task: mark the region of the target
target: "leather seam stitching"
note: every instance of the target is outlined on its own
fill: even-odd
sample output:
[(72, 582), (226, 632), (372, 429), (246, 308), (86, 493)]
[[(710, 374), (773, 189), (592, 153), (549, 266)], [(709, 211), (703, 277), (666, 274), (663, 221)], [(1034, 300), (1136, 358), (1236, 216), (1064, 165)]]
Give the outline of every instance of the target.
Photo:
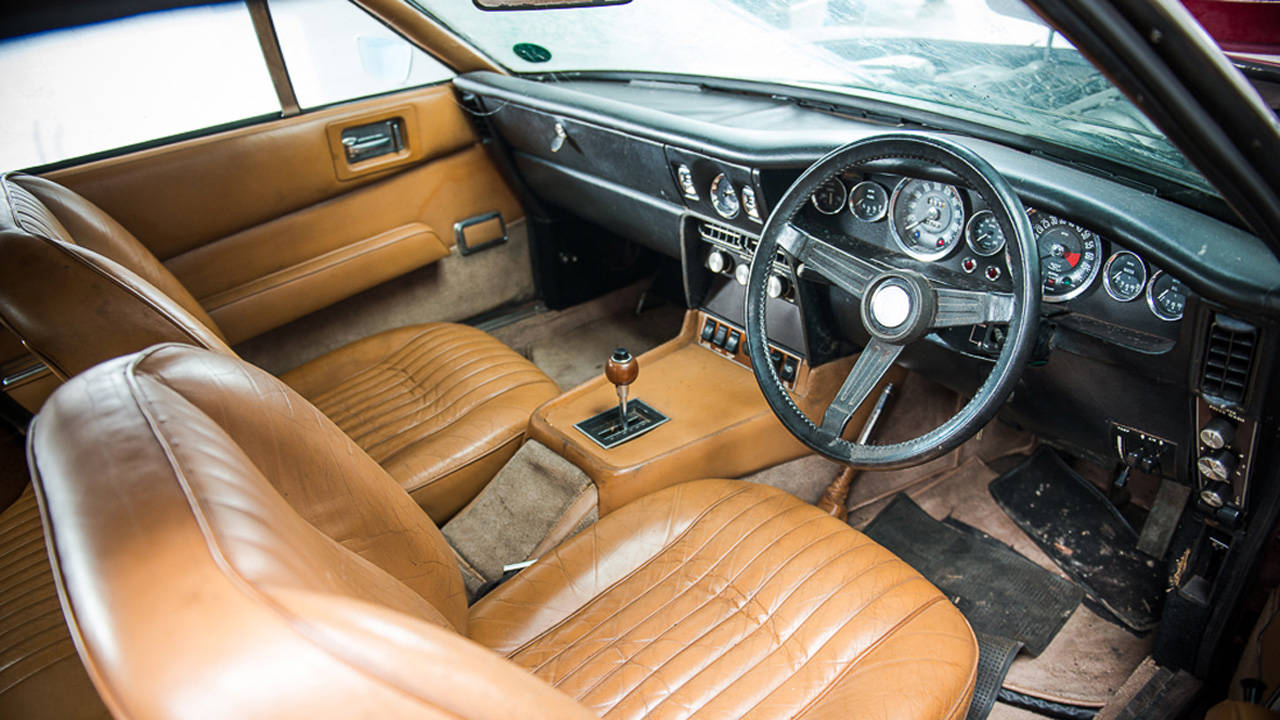
[[(697, 587), (739, 547), (744, 536), (737, 540), (696, 579), (689, 583), (675, 595), (633, 624), (624, 632), (620, 633), (607, 644), (587, 657), (557, 682), (557, 686), (585, 667), (602, 653), (616, 645), (619, 640), (636, 631), (639, 627), (664, 611), (674, 603), (686, 596), (689, 591)], [(668, 578), (670, 573), (661, 580), (653, 584), (642, 593), (623, 604), (616, 611), (592, 628), (592, 632), (627, 609), (635, 605), (637, 601), (647, 595)], [(767, 523), (771, 523), (779, 517), (796, 508), (792, 507), (783, 509), (759, 524), (746, 534), (749, 535), (761, 529)], [(680, 619), (676, 624), (682, 623), (717, 597), (719, 593), (715, 593), (702, 602), (699, 606)], [(583, 698), (622, 666), (608, 673), (580, 695), (579, 699)], [(745, 566), (729, 581), (730, 586), (746, 570)], [(656, 637), (660, 638), (675, 628), (673, 624)], [(585, 640), (589, 632), (566, 648), (576, 645)], [(538, 668), (545, 666), (545, 662)], [(731, 521), (739, 519), (735, 517)]]
[[(584, 633), (574, 640), (566, 644), (532, 670), (536, 674), (567, 651), (604, 624), (616, 618), (634, 604), (639, 599), (653, 592), (664, 582), (671, 578), (684, 564), (680, 563), (665, 574), (657, 581), (652, 583), (638, 596), (630, 599), (617, 607), (605, 618), (595, 623)], [(758, 501), (740, 511), (725, 524), (715, 530), (692, 554), (695, 555), (702, 551), (727, 529), (727, 525), (773, 498), (766, 498)], [(582, 610), (594, 604), (614, 589), (612, 586), (595, 596)], [(653, 561), (665, 554), (678, 543), (673, 543), (664, 547), (649, 560)], [(582, 662), (578, 667), (597, 655), (598, 651)], [(699, 579), (705, 576), (710, 570), (709, 568)]]
[(723, 504), (745, 492), (747, 488), (740, 488), (731, 495), (721, 498), (694, 517), (684, 529), (659, 551), (631, 571), (591, 598), (584, 604), (506, 655), (509, 658), (513, 658), (567, 623), (579, 613), (589, 607), (606, 593), (622, 584), (652, 563), (669, 548), (680, 541), (708, 514)]
[(802, 718), (825, 698), (856, 665), (861, 659), (877, 649), (904, 626), (944, 599), (941, 595), (937, 595), (896, 623), (878, 638), (875, 642), (852, 659), (846, 665), (833, 679), (796, 714), (796, 719)]
[[(633, 685), (631, 689), (613, 704), (618, 705), (636, 692), (640, 686), (656, 675), (663, 668), (705, 637), (721, 627), (736, 615), (742, 613), (738, 607), (717, 622), (705, 630), (696, 638), (687, 644), (685, 648), (675, 653), (649, 672), (643, 679)], [(779, 563), (777, 568), (746, 598), (747, 602), (755, 601), (768, 583), (773, 581), (796, 557), (832, 537), (828, 534), (812, 540), (797, 550), (789, 557)], [(663, 637), (672, 631), (695, 613), (700, 611), (719, 596), (719, 592), (710, 597), (678, 622), (673, 624), (657, 637)], [(803, 583), (825, 567), (820, 566), (810, 571), (777, 605), (781, 605), (791, 598)], [(849, 553), (866, 547), (869, 543), (862, 543), (844, 550), (825, 562), (833, 562)], [(671, 697), (701, 672), (695, 674), (667, 693), (666, 697)], [(704, 665), (704, 669), (720, 659), (729, 651), (741, 644), (741, 637), (734, 645), (726, 649), (714, 660)], [(798, 530), (812, 522), (819, 521), (823, 518), (816, 517), (790, 529), (788, 533)], [(608, 677), (602, 679), (582, 694), (584, 698)], [(735, 582), (747, 568), (745, 567), (732, 578)], [(863, 570), (865, 574), (879, 565), (877, 564)], [(760, 628), (756, 627), (747, 634), (753, 634)], [(609, 676), (622, 667), (618, 667)]]

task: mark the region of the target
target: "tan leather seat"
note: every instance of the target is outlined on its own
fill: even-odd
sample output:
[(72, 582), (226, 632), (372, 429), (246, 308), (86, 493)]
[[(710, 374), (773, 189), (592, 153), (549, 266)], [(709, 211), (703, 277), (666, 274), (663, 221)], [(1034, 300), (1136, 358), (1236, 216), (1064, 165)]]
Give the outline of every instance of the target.
[[(285, 375), (283, 379), (325, 410), (389, 471), (438, 522), (443, 522), (474, 497), (518, 448), (533, 409), (559, 393), (554, 382), (529, 362), (484, 332), (454, 324), (427, 324), (385, 332), (325, 355)], [(58, 375), (66, 379), (100, 362), (162, 342), (176, 341), (234, 355), (215, 323), (186, 288), (132, 234), (91, 202), (54, 182), (20, 173), (0, 176), (4, 199), (0, 215), (0, 320)]]
[[(337, 350), (286, 374), (284, 379), (323, 408), (399, 481), (431, 516), (443, 522), (477, 494), (520, 445), (532, 410), (559, 392), (554, 383), (532, 364), (484, 332), (454, 324), (426, 324), (385, 332)], [(102, 361), (166, 341), (182, 342), (234, 356), (217, 326), (187, 289), (130, 233), (92, 203), (51, 181), (20, 174), (0, 176), (0, 257), (0, 320), (58, 375), (66, 379)], [(101, 718), (105, 712), (83, 673), (59, 613), (33, 501), (27, 498), (0, 515), (0, 717)]]
[(735, 481), (709, 480), (674, 486), (618, 509), (468, 609), (459, 571), (441, 533), (393, 479), (325, 416), (284, 384), (234, 357), (168, 344), (103, 364), (68, 382), (49, 400), (33, 425), (29, 451), (65, 610), (88, 670), (108, 707), (121, 717), (463, 717), (467, 718), (728, 717), (960, 718), (965, 713), (974, 682), (978, 648), (964, 617), (920, 575), (868, 538), (781, 491)]
[(28, 486), (25, 492), (8, 508), (0, 512), (0, 543), (5, 548), (0, 563), (0, 718), (57, 718), (61, 720), (83, 720), (107, 717), (107, 712), (87, 678), (64, 620), (46, 550), (39, 511), (32, 487)]

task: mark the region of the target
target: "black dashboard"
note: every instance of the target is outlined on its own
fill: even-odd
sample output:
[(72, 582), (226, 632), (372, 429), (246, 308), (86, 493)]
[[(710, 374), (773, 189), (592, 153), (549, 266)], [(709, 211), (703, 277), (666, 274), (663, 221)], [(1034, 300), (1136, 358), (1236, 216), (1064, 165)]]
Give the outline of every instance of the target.
[[(1028, 210), (1040, 253), (1043, 288), (1041, 341), (1002, 417), (1039, 433), (1043, 439), (1103, 463), (1139, 461), (1143, 468), (1203, 488), (1208, 480), (1196, 463), (1214, 452), (1234, 454), (1222, 480), (1231, 486), (1226, 505), (1246, 503), (1252, 444), (1268, 377), (1273, 334), (1267, 330), (1280, 312), (1280, 264), (1259, 239), (1234, 225), (1161, 196), (1153, 187), (991, 141), (955, 135), (1008, 179)], [(831, 107), (814, 107), (768, 93), (737, 93), (678, 83), (582, 79), (550, 83), (475, 72), (454, 81), (484, 131), (501, 139), (522, 182), (541, 199), (681, 262), (688, 301), (741, 329), (744, 271), (771, 207), (806, 167), (836, 147), (886, 131), (937, 132), (905, 126), (894, 118)], [(798, 219), (812, 233), (853, 253), (917, 270), (957, 287), (1010, 291), (1004, 244), (979, 197), (944, 174), (878, 172), (842, 176), (816, 194)], [(853, 349), (866, 340), (851, 299), (837, 288), (809, 282), (779, 256), (770, 285), (769, 335), (778, 347), (816, 364)], [(965, 394), (981, 383), (1000, 342), (1000, 329), (977, 326), (939, 331), (904, 354), (901, 362)], [(1204, 444), (1199, 429), (1221, 417), (1231, 423), (1239, 440), (1225, 451)]]

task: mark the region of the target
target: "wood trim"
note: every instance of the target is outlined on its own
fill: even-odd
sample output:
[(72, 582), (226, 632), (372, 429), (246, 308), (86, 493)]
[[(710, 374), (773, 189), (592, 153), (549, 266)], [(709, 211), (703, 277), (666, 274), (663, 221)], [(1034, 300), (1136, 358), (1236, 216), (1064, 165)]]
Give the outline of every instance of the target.
[(285, 63), (277, 34), (270, 13), (267, 0), (246, 0), (247, 5), (271, 79), (281, 105), (283, 117), (287, 117), (299, 114), (300, 108)]

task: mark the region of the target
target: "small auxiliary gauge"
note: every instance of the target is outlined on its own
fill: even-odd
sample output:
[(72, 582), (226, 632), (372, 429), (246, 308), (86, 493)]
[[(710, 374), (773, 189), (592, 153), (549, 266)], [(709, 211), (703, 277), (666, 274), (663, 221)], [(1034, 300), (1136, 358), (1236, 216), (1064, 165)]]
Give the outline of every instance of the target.
[(749, 185), (743, 185), (741, 192), (741, 200), (742, 206), (747, 216), (751, 219), (757, 222), (761, 222), (762, 220), (755, 194), (753, 187)]
[(812, 205), (820, 212), (827, 215), (834, 215), (840, 212), (844, 207), (846, 196), (846, 188), (839, 178), (832, 177), (815, 190), (811, 198)]
[(966, 244), (972, 252), (983, 257), (989, 257), (998, 253), (1005, 245), (1005, 239), (1002, 231), (992, 211), (988, 210), (980, 210), (973, 215), (968, 222), (965, 229)]
[(871, 181), (863, 181), (854, 186), (850, 193), (848, 202), (850, 210), (856, 218), (865, 222), (875, 222), (884, 218), (887, 214), (889, 202), (889, 193), (881, 184)]
[(740, 213), (740, 202), (732, 183), (724, 173), (720, 173), (713, 180), (710, 186), (710, 195), (713, 207), (720, 216), (726, 219), (733, 219)]
[(1162, 271), (1158, 271), (1152, 277), (1147, 287), (1146, 296), (1148, 305), (1154, 314), (1159, 318), (1166, 321), (1177, 321), (1182, 319), (1185, 307), (1187, 292), (1182, 282)]
[(1117, 301), (1124, 302), (1132, 301), (1141, 295), (1147, 280), (1147, 272), (1144, 262), (1135, 254), (1128, 251), (1119, 251), (1112, 255), (1105, 265), (1103, 272), (1104, 286), (1108, 294)]

